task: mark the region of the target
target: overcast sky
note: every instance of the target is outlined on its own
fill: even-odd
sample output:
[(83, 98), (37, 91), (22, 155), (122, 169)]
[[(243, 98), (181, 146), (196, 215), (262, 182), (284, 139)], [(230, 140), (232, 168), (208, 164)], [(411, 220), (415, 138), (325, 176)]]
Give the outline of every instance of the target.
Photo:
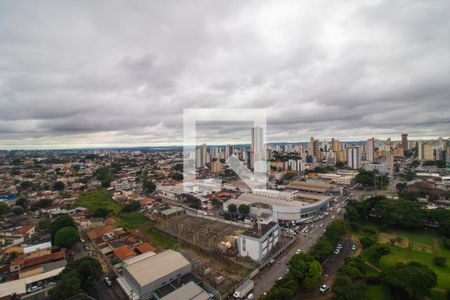
[[(359, 140), (373, 137), (399, 139), (402, 132), (408, 132), (411, 138), (430, 138), (450, 135), (450, 2), (446, 0), (362, 1), (34, 1), (0, 1), (0, 148), (51, 148), (182, 144), (182, 113), (184, 108), (268, 108), (268, 141), (306, 141), (311, 135), (321, 139)], [(249, 128), (240, 130), (230, 126), (207, 126), (207, 143), (249, 142)]]

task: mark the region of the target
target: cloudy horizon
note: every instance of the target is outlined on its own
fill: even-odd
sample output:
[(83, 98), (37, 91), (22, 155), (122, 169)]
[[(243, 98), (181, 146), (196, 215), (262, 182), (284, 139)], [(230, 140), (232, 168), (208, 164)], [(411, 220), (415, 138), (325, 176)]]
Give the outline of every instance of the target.
[[(0, 149), (29, 149), (182, 145), (182, 112), (188, 108), (266, 108), (268, 112), (268, 142), (307, 141), (311, 135), (321, 140), (335, 138), (348, 141), (372, 138), (400, 140), (400, 133), (408, 133), (411, 139), (449, 138), (450, 131), (450, 3), (446, 1), (316, 1), (312, 2), (300, 1), (135, 1), (131, 2), (109, 1), (0, 1)], [(249, 142), (249, 129), (211, 126), (204, 128), (203, 134), (208, 143), (219, 144)]]

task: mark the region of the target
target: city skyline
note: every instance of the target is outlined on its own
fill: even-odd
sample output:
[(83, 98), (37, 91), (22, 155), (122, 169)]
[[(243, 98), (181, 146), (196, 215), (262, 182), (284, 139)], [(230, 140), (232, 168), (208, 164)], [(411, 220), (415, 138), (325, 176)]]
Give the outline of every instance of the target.
[[(357, 1), (334, 3), (318, 2), (313, 4), (293, 2), (203, 3), (199, 5), (152, 2), (137, 2), (133, 5), (99, 2), (94, 4), (3, 1), (0, 5), (0, 105), (0, 149), (14, 149), (155, 146), (182, 144), (182, 111), (186, 108), (267, 108), (268, 112), (267, 136), (270, 142), (307, 141), (311, 135), (319, 139), (334, 137), (341, 140), (365, 140), (371, 137), (380, 138), (395, 137), (407, 131), (410, 139), (428, 139), (448, 136), (450, 126), (449, 85), (450, 29), (449, 4), (441, 1), (426, 4), (379, 1), (364, 3)], [(248, 140), (248, 131), (214, 127), (205, 134), (219, 144), (236, 143)]]

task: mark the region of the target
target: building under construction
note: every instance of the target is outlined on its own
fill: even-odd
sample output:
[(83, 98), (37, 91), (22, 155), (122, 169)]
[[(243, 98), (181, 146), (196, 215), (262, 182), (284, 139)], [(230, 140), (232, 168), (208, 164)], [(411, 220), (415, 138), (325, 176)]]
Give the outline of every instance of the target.
[(232, 255), (237, 254), (236, 241), (238, 236), (246, 229), (235, 226), (202, 218), (188, 216), (188, 215), (183, 214), (181, 215), (174, 216), (166, 220), (161, 220), (156, 227), (158, 229), (184, 242), (200, 248), (208, 252), (220, 252)]

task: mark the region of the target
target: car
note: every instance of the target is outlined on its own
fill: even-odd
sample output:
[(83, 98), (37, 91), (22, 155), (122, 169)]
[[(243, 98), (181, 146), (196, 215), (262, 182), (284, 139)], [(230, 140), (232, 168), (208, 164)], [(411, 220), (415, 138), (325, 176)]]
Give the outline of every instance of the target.
[(353, 244), (352, 247), (352, 251), (355, 251), (356, 249), (356, 244)]
[(270, 258), (269, 260), (269, 264), (273, 264), (275, 262), (274, 258)]
[(320, 288), (319, 290), (321, 294), (322, 294), (326, 293), (329, 289), (329, 286), (325, 284), (323, 284)]
[(334, 219), (336, 217), (333, 215), (332, 214), (331, 219)]
[(112, 282), (109, 277), (105, 277), (104, 280), (105, 285), (108, 287), (112, 287)]
[(320, 227), (323, 228), (324, 226), (323, 222), (321, 225), (320, 223)]
[(342, 249), (343, 245), (342, 247), (342, 244), (338, 243), (337, 246), (338, 249)]
[(281, 275), (278, 279), (278, 280), (282, 280), (283, 278)]
[(247, 296), (247, 298), (245, 299), (250, 300), (254, 299), (254, 295), (255, 294), (251, 293)]
[(340, 250), (339, 249), (335, 249), (334, 254), (338, 255), (340, 252)]

